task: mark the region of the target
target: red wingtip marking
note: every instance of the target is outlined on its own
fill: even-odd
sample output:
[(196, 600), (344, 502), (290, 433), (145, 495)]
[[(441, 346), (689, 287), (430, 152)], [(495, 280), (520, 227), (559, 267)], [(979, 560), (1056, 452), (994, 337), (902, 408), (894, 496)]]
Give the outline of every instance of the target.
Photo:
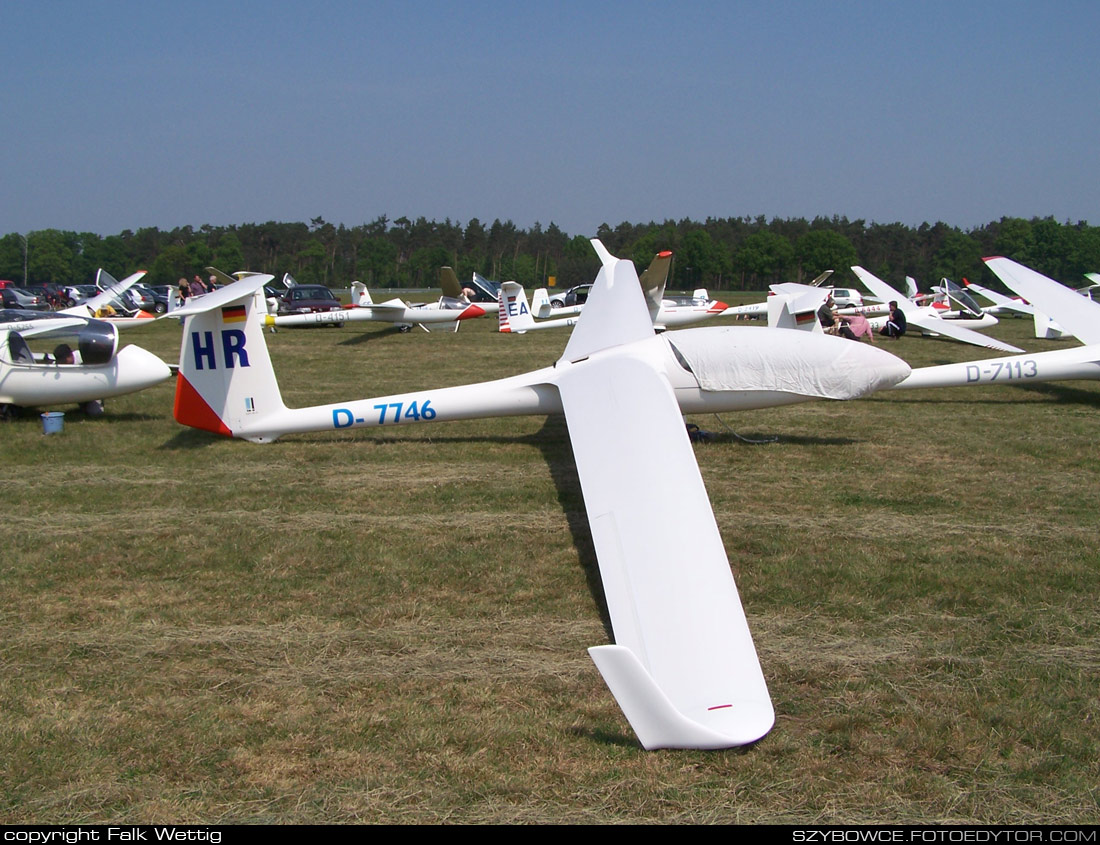
[(658, 257), (660, 258), (664, 258), (668, 257), (672, 255), (671, 251), (666, 250), (659, 253), (658, 252)]
[(725, 310), (729, 307), (726, 303), (719, 301), (715, 301), (708, 311), (711, 313), (717, 313)]
[(470, 304), (457, 316), (456, 320), (461, 320), (479, 317), (482, 316), (486, 313), (484, 309), (478, 305), (474, 304)]
[(998, 256), (994, 255), (996, 256), (991, 256), (983, 257), (982, 260), (986, 262), (988, 262), (997, 258), (1001, 258), (1004, 256)]
[(173, 412), (174, 418), (181, 424), (227, 436), (232, 436), (232, 432), (181, 373), (178, 375)]

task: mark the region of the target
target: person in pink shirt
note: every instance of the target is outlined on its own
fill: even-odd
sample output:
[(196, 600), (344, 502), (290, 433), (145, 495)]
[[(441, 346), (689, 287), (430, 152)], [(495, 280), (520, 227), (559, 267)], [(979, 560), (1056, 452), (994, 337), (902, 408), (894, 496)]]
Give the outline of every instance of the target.
[(862, 314), (854, 314), (852, 315), (846, 315), (841, 318), (850, 332), (853, 339), (858, 340), (865, 336), (873, 345), (874, 341), (874, 334), (869, 322)]

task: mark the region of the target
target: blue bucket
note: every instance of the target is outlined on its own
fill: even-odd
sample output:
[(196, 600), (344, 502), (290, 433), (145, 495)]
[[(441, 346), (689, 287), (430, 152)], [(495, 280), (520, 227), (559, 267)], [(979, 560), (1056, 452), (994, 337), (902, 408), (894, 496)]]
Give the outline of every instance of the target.
[(47, 435), (61, 432), (63, 428), (64, 416), (64, 412), (47, 412), (41, 414), (43, 429), (43, 434)]

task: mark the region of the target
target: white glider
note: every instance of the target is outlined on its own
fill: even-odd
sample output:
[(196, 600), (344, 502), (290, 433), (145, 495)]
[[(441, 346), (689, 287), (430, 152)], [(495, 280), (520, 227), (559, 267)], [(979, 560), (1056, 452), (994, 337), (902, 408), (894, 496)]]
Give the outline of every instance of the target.
[(1085, 344), (1081, 347), (916, 369), (903, 381), (894, 386), (895, 390), (930, 387), (945, 387), (995, 383), (1019, 384), (1078, 379), (1100, 379), (1100, 304), (1082, 297), (1076, 292), (1012, 260), (1002, 257), (992, 257), (983, 259), (992, 271), (1012, 290), (1030, 302), (1035, 308), (1052, 317)]
[[(660, 330), (697, 323), (724, 314), (728, 307), (725, 303), (710, 299), (705, 289), (697, 289), (691, 297), (665, 297), (664, 292), (673, 256), (672, 251), (662, 251), (655, 256), (646, 270), (638, 277), (654, 327)], [(535, 292), (533, 307), (529, 307), (523, 287), (515, 282), (504, 282), (501, 287), (501, 307), (498, 313), (499, 332), (520, 334), (533, 330), (575, 326), (585, 305), (552, 308), (543, 288)], [(534, 320), (535, 313), (541, 317), (550, 314), (554, 315), (553, 319)]]
[[(352, 283), (352, 305), (339, 310), (300, 314), (266, 314), (265, 325), (276, 327), (298, 327), (324, 325), (338, 325), (354, 322), (381, 322), (390, 323), (405, 331), (417, 324), (426, 331), (443, 329), (457, 331), (460, 321), (480, 317), (487, 311), (479, 305), (444, 297), (434, 303), (410, 304), (398, 298), (376, 303), (363, 283), (357, 281)], [(178, 316), (178, 309), (172, 316)]]
[(101, 267), (97, 272), (96, 285), (101, 289), (100, 293), (73, 306), (52, 313), (56, 315), (76, 316), (104, 320), (119, 327), (127, 327), (149, 323), (155, 316), (137, 309), (127, 309), (127, 313), (103, 316), (104, 310), (113, 310), (116, 303), (124, 308), (125, 294), (135, 284), (147, 275), (147, 271), (141, 270), (119, 281), (115, 279)]
[(850, 399), (898, 382), (910, 372), (906, 363), (879, 349), (832, 337), (738, 327), (701, 328), (656, 335), (632, 262), (616, 259), (594, 240), (603, 265), (584, 312), (559, 361), (544, 369), (489, 382), (297, 409), (284, 406), (263, 338), (255, 292), (263, 279), (246, 279), (174, 312), (186, 317), (174, 416), (183, 424), (257, 442), (270, 442), (285, 434), (500, 416), (565, 413), (616, 642), (589, 651), (644, 747), (722, 748), (753, 742), (771, 730), (774, 712), (728, 562), (681, 414), (768, 407), (822, 398)]
[(118, 331), (116, 326), (99, 320), (75, 318), (80, 322), (33, 334), (43, 337), (76, 336), (77, 349), (73, 351), (73, 363), (49, 361), (32, 353), (23, 334), (4, 325), (0, 330), (0, 404), (30, 407), (88, 403), (145, 389), (170, 377), (170, 369), (160, 358), (138, 346), (130, 345), (118, 350)]
[[(944, 319), (930, 306), (917, 306), (899, 292), (860, 266), (852, 266), (852, 270), (872, 294), (885, 302), (896, 301), (904, 315), (909, 328), (917, 329), (926, 334), (948, 337), (963, 342), (1006, 352), (1024, 352), (1020, 348), (961, 326), (957, 320)], [(873, 320), (869, 320), (874, 328), (878, 328)]]

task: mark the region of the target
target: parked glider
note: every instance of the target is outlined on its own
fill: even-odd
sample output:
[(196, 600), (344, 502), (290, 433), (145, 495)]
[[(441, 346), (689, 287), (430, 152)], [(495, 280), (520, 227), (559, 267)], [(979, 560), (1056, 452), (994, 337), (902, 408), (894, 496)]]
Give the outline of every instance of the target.
[[(174, 417), (185, 425), (259, 442), (270, 442), (284, 434), (499, 416), (565, 413), (616, 642), (589, 651), (644, 747), (721, 748), (753, 742), (772, 728), (774, 713), (724, 549), (681, 415), (775, 406), (822, 398), (852, 399), (901, 380), (910, 370), (904, 362), (881, 350), (832, 337), (738, 327), (701, 328), (656, 335), (632, 262), (616, 259), (594, 240), (603, 265), (585, 311), (554, 366), (490, 382), (297, 409), (284, 406), (257, 317), (256, 291), (264, 279), (246, 279), (175, 312), (186, 317)], [(662, 491), (657, 520), (655, 490)]]
[[(925, 334), (947, 337), (967, 343), (1007, 352), (1024, 352), (1020, 348), (980, 333), (960, 325), (958, 320), (944, 319), (932, 306), (919, 306), (915, 304), (885, 282), (859, 266), (852, 266), (852, 270), (872, 294), (884, 302), (896, 301), (903, 314), (910, 329), (916, 329)], [(873, 328), (878, 329), (875, 318), (867, 317)], [(862, 313), (868, 314), (865, 308)]]
[(1023, 297), (1037, 309), (1050, 316), (1086, 345), (1074, 348), (914, 369), (905, 380), (895, 385), (894, 389), (912, 389), (928, 387), (946, 387), (996, 383), (1016, 384), (1079, 379), (1100, 379), (1100, 304), (1081, 297), (1077, 292), (1014, 261), (1003, 257), (991, 257), (983, 259), (992, 271), (1012, 290)]
[(139, 271), (119, 282), (101, 268), (97, 273), (97, 286), (103, 287), (99, 293), (72, 306), (55, 311), (41, 311), (21, 309), (0, 309), (0, 329), (18, 332), (25, 338), (60, 335), (77, 335), (77, 330), (93, 321), (121, 328), (137, 325), (150, 325), (151, 314), (136, 312), (139, 316), (118, 315), (107, 317), (95, 316), (113, 302), (120, 303), (126, 292), (145, 275), (147, 271)]
[(11, 329), (9, 324), (0, 327), (0, 405), (35, 407), (78, 403), (90, 412), (100, 409), (88, 403), (137, 391), (164, 381), (171, 375), (169, 368), (160, 358), (133, 344), (118, 350), (118, 331), (115, 325), (99, 320), (76, 318), (78, 323), (37, 331), (35, 326), (25, 332), (37, 337), (55, 339), (75, 335), (76, 345), (71, 362), (59, 362), (32, 353), (23, 333)]
[[(142, 269), (118, 282), (105, 270), (101, 268), (97, 271), (96, 285), (101, 292), (90, 298), (54, 313), (104, 320), (120, 327), (124, 327), (145, 324), (155, 315), (125, 305), (127, 291), (148, 273)], [(123, 313), (118, 313), (118, 309), (122, 309)]]
[(299, 314), (266, 314), (265, 325), (273, 327), (299, 327), (325, 325), (340, 325), (351, 322), (382, 322), (394, 324), (404, 332), (417, 325), (427, 331), (438, 330), (457, 331), (461, 321), (478, 317), (486, 314), (486, 309), (480, 305), (472, 304), (462, 296), (460, 287), (457, 292), (459, 296), (450, 296), (445, 293), (436, 303), (410, 304), (398, 298), (375, 304), (365, 285), (357, 280), (351, 284), (352, 304), (342, 309)]
[(465, 286), (460, 283), (454, 269), (448, 266), (442, 266), (439, 273), (439, 282), (443, 298), (466, 304), (476, 304), (483, 309), (486, 314), (496, 313), (499, 306), (499, 283), (489, 281), (480, 276), (476, 272), (472, 274), (471, 284)]
[[(654, 327), (659, 330), (693, 324), (723, 314), (728, 307), (725, 303), (710, 299), (705, 289), (697, 289), (691, 297), (665, 297), (664, 292), (673, 256), (672, 251), (662, 251), (655, 256), (646, 270), (638, 277)], [(570, 327), (578, 322), (578, 315), (586, 306), (582, 305), (553, 308), (543, 288), (535, 292), (534, 308), (528, 306), (524, 289), (514, 281), (502, 284), (502, 302), (498, 317), (499, 331), (507, 333), (523, 333), (535, 329)], [(542, 316), (553, 314), (555, 318), (536, 321), (532, 314)]]

